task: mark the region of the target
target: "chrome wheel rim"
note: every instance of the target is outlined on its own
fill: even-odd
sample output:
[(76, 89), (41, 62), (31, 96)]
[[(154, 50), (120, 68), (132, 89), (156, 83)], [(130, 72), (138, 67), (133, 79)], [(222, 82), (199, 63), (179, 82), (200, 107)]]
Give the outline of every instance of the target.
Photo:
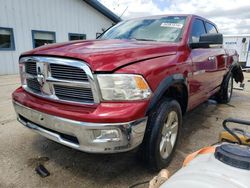
[(228, 98), (230, 98), (232, 94), (232, 84), (233, 86), (232, 81), (232, 77), (229, 78), (228, 87)]
[(160, 145), (160, 154), (163, 159), (164, 159), (168, 158), (170, 154), (171, 154), (177, 138), (178, 130), (178, 117), (177, 112), (173, 111), (171, 111), (167, 116), (162, 129)]

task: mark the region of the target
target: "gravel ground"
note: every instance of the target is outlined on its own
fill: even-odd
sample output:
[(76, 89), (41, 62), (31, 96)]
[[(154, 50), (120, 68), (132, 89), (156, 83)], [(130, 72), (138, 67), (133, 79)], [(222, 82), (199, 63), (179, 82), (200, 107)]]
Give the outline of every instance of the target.
[[(17, 75), (12, 75), (8, 76), (0, 76), (0, 174), (0, 187), (71, 187), (127, 187), (135, 183), (151, 179), (156, 173), (149, 172), (136, 158), (136, 151), (126, 153), (109, 155), (101, 155), (89, 154), (74, 150), (56, 143), (36, 134), (25, 128), (17, 122), (11, 102), (11, 94), (19, 84), (19, 79)], [(210, 102), (204, 103), (194, 110), (188, 113), (184, 118), (184, 125), (181, 141), (178, 145), (176, 155), (168, 168), (172, 174), (180, 168), (184, 158), (188, 154), (202, 147), (215, 143), (218, 139), (218, 134), (222, 129), (222, 122), (225, 118), (230, 117), (249, 119), (250, 101), (250, 73), (246, 73), (245, 80), (246, 85), (244, 90), (234, 90), (231, 103), (227, 105)], [(39, 164), (43, 164), (51, 173), (50, 177), (42, 178), (36, 174), (35, 167)]]

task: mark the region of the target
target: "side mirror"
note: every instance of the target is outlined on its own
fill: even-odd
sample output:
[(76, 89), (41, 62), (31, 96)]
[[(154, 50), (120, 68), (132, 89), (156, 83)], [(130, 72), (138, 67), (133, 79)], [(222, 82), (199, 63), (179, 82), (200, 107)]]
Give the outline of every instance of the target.
[(200, 36), (199, 42), (195, 43), (191, 43), (189, 44), (190, 48), (194, 49), (195, 48), (209, 48), (213, 46), (215, 46), (222, 45), (223, 43), (223, 35), (219, 33), (215, 33), (217, 34), (207, 34)]

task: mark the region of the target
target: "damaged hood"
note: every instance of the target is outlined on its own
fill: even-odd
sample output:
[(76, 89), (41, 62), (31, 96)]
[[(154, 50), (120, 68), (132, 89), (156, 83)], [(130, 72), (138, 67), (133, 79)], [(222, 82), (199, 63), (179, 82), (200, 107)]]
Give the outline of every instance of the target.
[(176, 54), (178, 47), (177, 43), (155, 42), (147, 41), (125, 40), (89, 40), (87, 41), (78, 41), (63, 43), (42, 46), (26, 53), (22, 54), (22, 56), (37, 55), (50, 56), (65, 57), (84, 60), (90, 67), (94, 71), (112, 71), (122, 66), (126, 66), (127, 64), (149, 59), (154, 58)]

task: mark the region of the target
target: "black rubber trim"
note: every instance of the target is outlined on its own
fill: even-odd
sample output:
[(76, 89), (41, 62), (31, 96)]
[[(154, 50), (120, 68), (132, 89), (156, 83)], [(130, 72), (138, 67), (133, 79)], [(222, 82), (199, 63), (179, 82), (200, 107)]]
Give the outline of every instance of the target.
[(146, 114), (148, 114), (153, 108), (157, 103), (163, 96), (166, 91), (167, 91), (169, 87), (175, 84), (179, 83), (183, 84), (187, 86), (186, 78), (181, 74), (174, 74), (162, 80), (154, 93), (154, 94), (151, 100), (150, 101), (149, 105), (146, 111)]

